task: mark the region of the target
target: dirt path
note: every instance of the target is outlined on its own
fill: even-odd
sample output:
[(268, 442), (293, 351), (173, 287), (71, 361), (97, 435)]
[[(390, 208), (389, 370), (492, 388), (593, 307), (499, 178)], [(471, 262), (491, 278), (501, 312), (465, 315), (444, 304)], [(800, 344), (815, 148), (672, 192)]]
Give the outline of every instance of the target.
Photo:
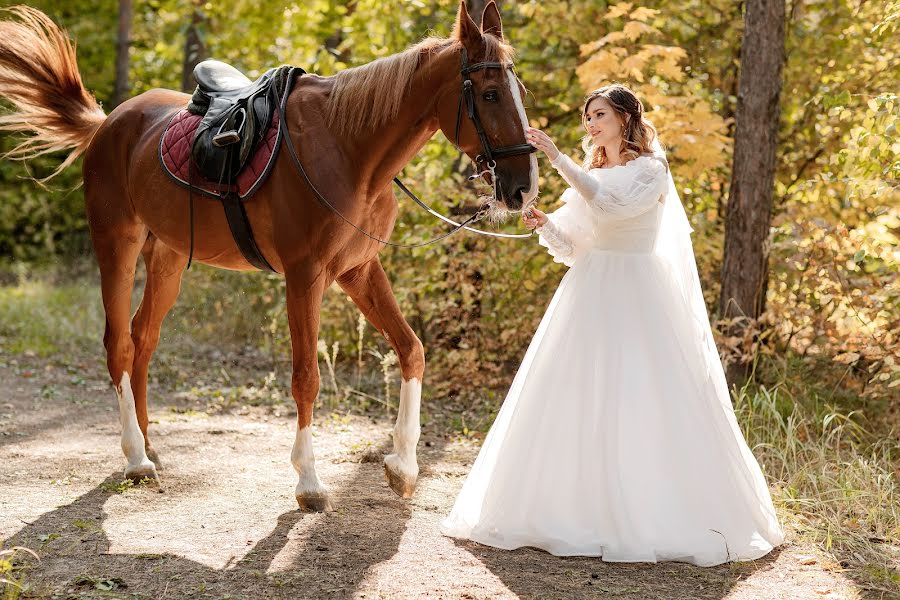
[(788, 599), (858, 598), (856, 587), (812, 548), (789, 544), (759, 561), (705, 569), (683, 564), (619, 564), (584, 558), (559, 558), (531, 549), (506, 552), (441, 537), (437, 523), (448, 510), (477, 451), (477, 444), (446, 438), (426, 427), (420, 447), (421, 479), (413, 500), (398, 499), (385, 485), (379, 456), (389, 448), (390, 422), (319, 414), (314, 438), (320, 477), (331, 488), (337, 509), (329, 514), (300, 514), (292, 497), (296, 478), (289, 462), (294, 416), (268, 408), (245, 410), (240, 414), (206, 414), (178, 400), (151, 398), (154, 442), (164, 463), (161, 488), (147, 485), (129, 488), (119, 485), (123, 466), (114, 393), (94, 366), (94, 377), (45, 366), (35, 358), (0, 356), (0, 539), (5, 547), (23, 545), (36, 550), (43, 560), (23, 572), (32, 588), (27, 598), (467, 598)]

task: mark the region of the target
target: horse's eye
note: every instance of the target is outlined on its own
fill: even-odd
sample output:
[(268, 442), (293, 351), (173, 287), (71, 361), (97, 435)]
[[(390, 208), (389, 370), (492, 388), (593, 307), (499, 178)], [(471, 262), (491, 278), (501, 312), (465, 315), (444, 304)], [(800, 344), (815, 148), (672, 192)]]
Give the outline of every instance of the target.
[(497, 102), (499, 98), (498, 92), (494, 91), (488, 91), (483, 94), (484, 101), (493, 102)]

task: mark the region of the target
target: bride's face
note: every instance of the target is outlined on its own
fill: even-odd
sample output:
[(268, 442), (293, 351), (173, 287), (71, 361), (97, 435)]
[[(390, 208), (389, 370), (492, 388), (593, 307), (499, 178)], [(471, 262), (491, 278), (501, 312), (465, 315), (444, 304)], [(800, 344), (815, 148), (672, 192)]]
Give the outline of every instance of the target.
[(613, 146), (622, 139), (624, 128), (623, 120), (605, 98), (598, 97), (589, 101), (584, 119), (584, 125), (595, 146)]

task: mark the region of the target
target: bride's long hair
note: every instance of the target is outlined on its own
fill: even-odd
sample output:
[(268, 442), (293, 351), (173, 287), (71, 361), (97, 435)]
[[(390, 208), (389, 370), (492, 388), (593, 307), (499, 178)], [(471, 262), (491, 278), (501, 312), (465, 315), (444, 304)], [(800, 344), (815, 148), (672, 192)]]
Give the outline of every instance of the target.
[[(603, 98), (612, 106), (624, 126), (623, 139), (620, 150), (625, 163), (644, 154), (652, 153), (652, 144), (657, 135), (654, 125), (644, 117), (644, 106), (632, 91), (622, 84), (614, 83), (595, 90), (586, 97), (582, 112), (582, 125), (586, 128), (587, 108), (595, 98)], [(606, 166), (608, 159), (604, 146), (595, 147), (589, 134), (583, 138), (582, 145), (585, 152), (585, 170)]]

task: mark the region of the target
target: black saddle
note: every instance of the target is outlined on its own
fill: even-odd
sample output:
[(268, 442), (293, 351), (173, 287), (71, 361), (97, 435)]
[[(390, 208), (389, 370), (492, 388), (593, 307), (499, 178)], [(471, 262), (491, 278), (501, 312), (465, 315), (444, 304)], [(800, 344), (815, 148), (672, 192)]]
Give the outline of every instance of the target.
[(222, 61), (206, 60), (196, 66), (193, 73), (198, 85), (187, 108), (191, 113), (203, 116), (194, 137), (191, 154), (194, 166), (206, 179), (222, 184), (233, 184), (239, 173), (265, 134), (272, 120), (278, 100), (284, 93), (292, 67), (284, 66), (270, 69), (255, 81), (251, 81), (238, 70)]
[[(219, 194), (230, 230), (240, 251), (249, 263), (262, 270), (275, 271), (257, 245), (242, 201), (256, 190), (257, 184), (244, 196), (238, 196), (236, 183), (237, 177), (267, 133), (277, 110), (284, 112), (288, 93), (295, 77), (306, 73), (303, 69), (286, 65), (268, 70), (258, 79), (252, 82), (234, 67), (220, 61), (208, 60), (198, 64), (193, 72), (198, 85), (187, 108), (189, 112), (202, 116), (193, 139), (187, 177), (191, 215), (191, 257), (193, 252), (193, 203), (190, 192), (194, 190), (191, 169), (195, 168), (205, 179), (231, 189)], [(257, 181), (264, 181), (271, 169), (281, 141), (281, 130), (279, 129), (269, 162)]]

